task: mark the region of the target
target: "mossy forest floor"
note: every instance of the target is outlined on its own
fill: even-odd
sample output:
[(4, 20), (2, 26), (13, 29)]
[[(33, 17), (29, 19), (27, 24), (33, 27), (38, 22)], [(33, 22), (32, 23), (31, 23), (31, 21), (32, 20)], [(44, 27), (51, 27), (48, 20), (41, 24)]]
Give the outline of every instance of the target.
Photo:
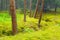
[[(39, 29), (37, 25), (38, 23), (38, 19), (36, 19), (32, 17), (30, 18), (27, 14), (27, 22), (24, 22), (23, 19), (24, 15), (22, 14), (17, 13), (17, 23), (18, 27), (17, 25), (18, 33), (14, 36), (12, 36), (11, 31), (12, 33), (12, 28), (11, 24), (12, 26), (11, 21), (11, 16), (7, 13), (0, 13), (0, 40), (60, 40), (60, 14), (54, 15), (54, 13), (47, 13), (43, 14), (42, 20), (41, 23), (41, 28)], [(22, 28), (23, 28), (23, 29), (22, 30)]]

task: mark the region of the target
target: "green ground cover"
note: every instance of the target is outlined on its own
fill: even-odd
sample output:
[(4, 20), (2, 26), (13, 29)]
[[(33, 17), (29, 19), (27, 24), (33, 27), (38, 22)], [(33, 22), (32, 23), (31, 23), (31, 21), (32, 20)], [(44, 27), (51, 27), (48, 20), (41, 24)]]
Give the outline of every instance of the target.
[[(51, 14), (49, 13), (44, 14), (42, 18), (41, 26), (40, 30), (37, 26), (38, 20), (39, 19), (31, 18), (27, 15), (27, 22), (23, 22), (23, 19), (24, 15), (22, 14), (17, 13), (16, 16), (17, 14), (17, 23), (18, 27), (17, 25), (18, 32), (19, 33), (14, 36), (11, 35), (12, 29), (12, 28), (11, 24), (12, 26), (11, 21), (11, 16), (7, 13), (0, 13), (0, 40), (60, 40), (60, 14), (54, 15), (52, 12)], [(20, 29), (23, 28), (25, 29)], [(33, 28), (34, 28), (34, 29), (33, 30)], [(38, 30), (38, 31), (37, 32), (37, 30)]]

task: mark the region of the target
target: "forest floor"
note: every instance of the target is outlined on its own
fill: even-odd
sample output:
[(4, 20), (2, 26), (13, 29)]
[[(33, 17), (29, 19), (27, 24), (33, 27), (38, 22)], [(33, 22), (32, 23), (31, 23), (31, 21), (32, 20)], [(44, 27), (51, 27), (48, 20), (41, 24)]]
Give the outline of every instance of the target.
[[(60, 40), (60, 14), (54, 15), (52, 12), (51, 14), (49, 13), (44, 14), (42, 18), (41, 24), (41, 28), (39, 29), (37, 25), (38, 23), (38, 19), (32, 18), (33, 17), (30, 18), (27, 14), (27, 22), (24, 22), (23, 19), (24, 15), (22, 14), (17, 14), (17, 23), (18, 27), (17, 25), (18, 33), (14, 36), (12, 36), (11, 31), (12, 33), (12, 28), (11, 24), (12, 26), (11, 21), (11, 16), (7, 13), (0, 13), (0, 40)], [(23, 29), (22, 30), (22, 28), (23, 28)]]

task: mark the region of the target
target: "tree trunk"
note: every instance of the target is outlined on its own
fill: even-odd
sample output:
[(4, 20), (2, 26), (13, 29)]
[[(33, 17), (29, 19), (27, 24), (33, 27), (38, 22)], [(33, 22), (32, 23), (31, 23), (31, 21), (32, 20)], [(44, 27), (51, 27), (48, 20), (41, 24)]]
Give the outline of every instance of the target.
[(38, 27), (40, 27), (40, 24), (42, 19), (42, 15), (44, 7), (44, 0), (42, 0), (42, 8), (40, 12), (40, 17), (38, 23)]
[(26, 22), (26, 0), (24, 0), (24, 22)]
[(3, 11), (3, 0), (0, 0), (1, 5), (0, 6), (0, 11)]
[(17, 26), (16, 15), (15, 4), (15, 0), (10, 0), (10, 11), (12, 19), (12, 33), (14, 36), (17, 32)]
[(57, 12), (57, 3), (55, 6), (55, 12)]
[(1, 0), (0, 1), (0, 12), (1, 10)]
[(38, 7), (40, 2), (40, 0), (37, 0), (36, 9), (35, 8), (34, 18), (36, 18), (36, 15), (38, 11)]
[(29, 14), (30, 18), (32, 15), (32, 11), (31, 13), (32, 7), (32, 0), (30, 0), (30, 16)]

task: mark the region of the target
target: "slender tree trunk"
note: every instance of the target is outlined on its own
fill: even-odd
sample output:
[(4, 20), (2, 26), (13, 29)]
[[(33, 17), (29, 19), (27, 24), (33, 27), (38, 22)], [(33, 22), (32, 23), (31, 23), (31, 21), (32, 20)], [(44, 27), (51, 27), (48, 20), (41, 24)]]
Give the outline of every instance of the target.
[(57, 12), (57, 3), (55, 6), (55, 12)]
[(7, 6), (8, 2), (7, 4), (8, 1), (6, 0), (6, 4), (5, 7), (6, 5), (6, 9), (7, 11)]
[(42, 19), (42, 15), (44, 7), (44, 0), (42, 0), (42, 8), (40, 12), (40, 17), (38, 23), (38, 27), (40, 27), (40, 24)]
[(1, 10), (1, 0), (0, 1), (0, 12)]
[(12, 31), (13, 35), (17, 33), (17, 26), (16, 15), (15, 4), (15, 0), (10, 0), (10, 11), (12, 19)]
[(38, 7), (40, 2), (40, 0), (37, 0), (36, 9), (35, 8), (34, 18), (36, 18), (36, 15), (38, 11)]
[(30, 16), (29, 14), (30, 18), (32, 15), (32, 11), (31, 13), (32, 7), (32, 0), (30, 0)]
[(24, 0), (24, 22), (26, 22), (26, 0)]
[(0, 6), (0, 11), (4, 10), (3, 9), (3, 0), (0, 0), (1, 5)]

